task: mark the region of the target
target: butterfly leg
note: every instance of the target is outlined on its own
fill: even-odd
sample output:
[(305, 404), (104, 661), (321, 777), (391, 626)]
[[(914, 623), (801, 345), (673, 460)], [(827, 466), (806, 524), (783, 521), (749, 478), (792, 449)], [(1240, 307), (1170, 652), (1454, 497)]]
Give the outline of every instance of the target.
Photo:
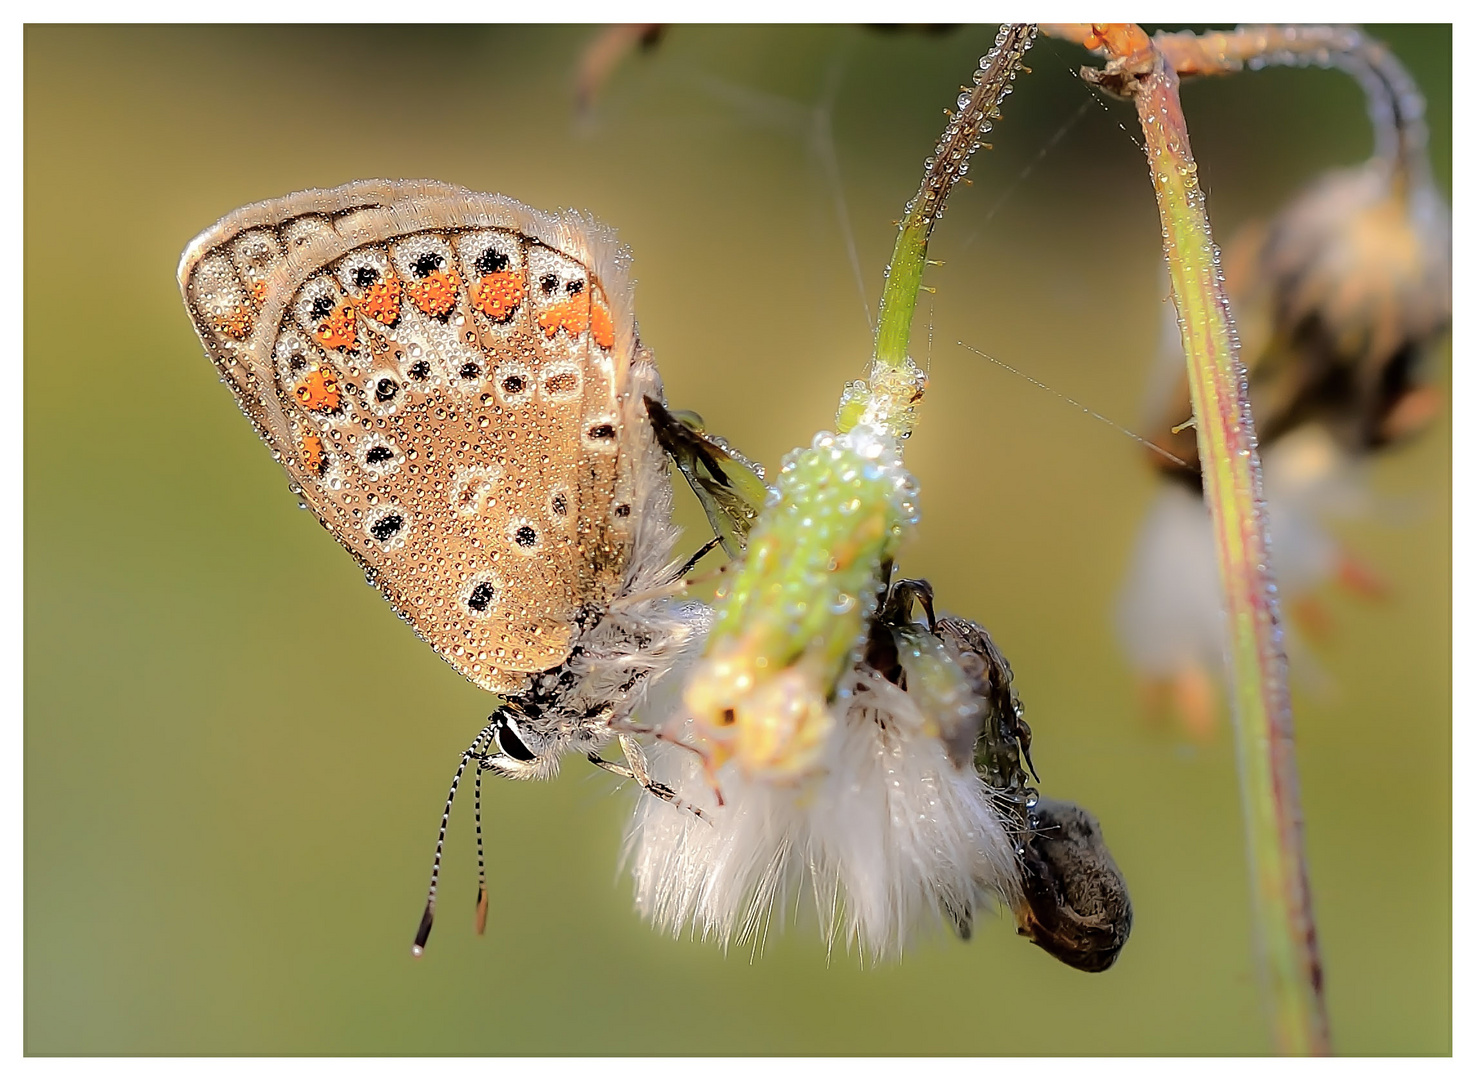
[(627, 734), (621, 734), (618, 741), (629, 765), (622, 765), (604, 760), (596, 753), (590, 753), (587, 758), (593, 765), (611, 773), (635, 781), (648, 793), (669, 803), (678, 809), (687, 811), (704, 820), (709, 820), (702, 809), (682, 799), (668, 786), (655, 780), (649, 775), (643, 753), (633, 737)]
[(934, 590), (930, 583), (923, 579), (900, 579), (892, 584), (878, 620), (889, 626), (900, 627), (911, 623), (911, 614), (914, 603), (921, 602), (929, 631), (935, 634), (937, 630), (937, 622), (933, 604)]
[(720, 543), (719, 538), (713, 538), (695, 553), (666, 584), (617, 598), (608, 606), (613, 612), (653, 600), (682, 595), (693, 585), (709, 580), (711, 575), (696, 579), (688, 579), (687, 574), (709, 553)]
[(677, 580), (685, 579), (688, 573), (709, 553), (720, 543), (720, 537), (714, 537), (701, 547), (696, 553), (691, 556), (678, 572), (676, 576)]
[[(650, 735), (663, 742), (680, 748), (697, 756), (701, 763), (704, 776), (715, 797), (717, 806), (726, 805), (716, 774), (719, 763), (711, 752), (690, 744), (665, 729), (633, 724), (627, 719), (619, 725), (622, 738), (632, 735)], [(637, 743), (634, 750), (643, 764), (643, 757)]]

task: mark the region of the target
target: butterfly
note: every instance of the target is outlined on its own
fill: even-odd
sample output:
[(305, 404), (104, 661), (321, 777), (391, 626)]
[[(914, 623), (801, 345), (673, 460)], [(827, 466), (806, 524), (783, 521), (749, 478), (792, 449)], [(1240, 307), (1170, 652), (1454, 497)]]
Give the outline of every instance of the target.
[[(466, 769), (475, 764), (478, 861), (477, 931), (484, 931), (488, 902), (480, 819), (480, 775), (547, 779), (567, 752), (640, 784), (648, 794), (700, 818), (704, 811), (652, 776), (636, 735), (656, 730), (632, 719), (642, 706), (661, 719), (671, 710), (659, 697), (703, 644), (713, 616), (678, 587), (697, 560), (719, 543), (737, 558), (768, 494), (761, 469), (704, 430), (699, 417), (666, 409), (658, 372), (635, 327), (627, 253), (603, 227), (580, 215), (547, 215), (506, 198), (428, 181), (362, 181), (331, 190), (306, 191), (239, 209), (193, 240), (180, 262), (179, 281), (194, 327), (234, 398), (289, 474), (292, 489), (424, 641), (473, 683), (504, 698), (462, 756), (440, 821), (428, 897), (412, 950), (422, 953), (434, 922), (439, 872), (451, 806)], [(849, 892), (873, 900), (888, 939), (902, 914), (891, 897), (899, 888), (941, 905), (965, 938), (981, 894), (1013, 894), (1003, 822), (980, 798), (972, 747), (983, 729), (965, 726), (923, 739), (902, 756), (924, 772), (940, 753), (951, 760), (970, 856), (938, 877), (911, 865), (867, 874)], [(1097, 881), (1094, 836), (1085, 825), (1064, 858), (1042, 851), (1030, 933), (1058, 955), (1116, 953), (1080, 936), (1079, 905), (1097, 922)], [(680, 861), (687, 871), (666, 881), (674, 910), (686, 908), (692, 888), (706, 896), (731, 859), (700, 860), (701, 847), (680, 823), (667, 818), (640, 863)], [(716, 536), (682, 564), (675, 561), (667, 454), (700, 499)], [(910, 714), (933, 709), (922, 688), (885, 690), (906, 665), (866, 656), (855, 669), (864, 688)], [(968, 714), (1018, 718), (1003, 659), (973, 640), (959, 654), (977, 653), (980, 680), (971, 693), (1003, 702)], [(871, 630), (877, 641), (920, 640), (908, 614), (914, 594), (930, 609), (930, 587), (907, 582)], [(750, 796), (699, 839), (720, 846), (761, 801)], [(866, 738), (887, 725), (852, 725), (863, 757), (876, 757)], [(937, 800), (930, 772), (900, 794)], [(804, 831), (795, 825), (762, 838), (786, 850)], [(997, 732), (1005, 747), (1029, 732), (1020, 722)], [(987, 827), (996, 842), (980, 849), (970, 826)], [(600, 757), (616, 741), (626, 764)]]
[[(650, 778), (630, 720), (654, 684), (700, 645), (711, 615), (674, 588), (690, 567), (673, 562), (672, 490), (652, 411), (669, 427), (659, 374), (635, 324), (628, 253), (607, 229), (581, 214), (546, 214), (509, 199), (437, 182), (371, 180), (254, 203), (230, 214), (189, 243), (177, 271), (183, 298), (201, 341), (239, 406), (289, 475), (292, 489), (422, 640), (475, 685), (505, 698), (462, 756), (442, 817), (426, 906), (412, 951), (421, 954), (433, 924), (439, 870), (451, 805), (467, 765), (477, 766), (478, 933), (484, 929), (488, 904), (479, 815), (481, 774), (548, 779), (568, 752), (638, 783), (655, 796), (683, 806), (670, 789)], [(617, 740), (627, 764), (605, 761), (599, 751)]]

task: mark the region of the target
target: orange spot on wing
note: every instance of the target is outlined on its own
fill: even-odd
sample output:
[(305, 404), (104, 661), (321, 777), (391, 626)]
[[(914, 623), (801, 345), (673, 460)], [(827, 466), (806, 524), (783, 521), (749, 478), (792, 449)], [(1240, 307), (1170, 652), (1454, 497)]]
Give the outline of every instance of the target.
[(608, 306), (601, 295), (596, 295), (593, 303), (590, 322), (593, 337), (596, 343), (602, 348), (611, 348), (614, 343), (614, 329), (611, 314)]
[(576, 336), (588, 329), (590, 322), (590, 309), (587, 297), (575, 297), (550, 305), (539, 316), (538, 322), (547, 337), (552, 337), (561, 329), (565, 329), (571, 336)]
[(496, 321), (506, 321), (523, 301), (526, 291), (526, 286), (520, 274), (512, 271), (502, 271), (483, 276), (471, 291), (471, 301), (474, 307)]
[(258, 305), (264, 304), (267, 296), (267, 286), (264, 279), (258, 279), (250, 283), (250, 292), (254, 302)]
[(318, 435), (309, 433), (302, 437), (302, 460), (306, 470), (316, 475), (321, 475), (325, 464), (325, 456), (323, 442)]
[(460, 286), (460, 279), (454, 270), (437, 270), (424, 278), (407, 283), (405, 287), (415, 305), (425, 314), (437, 317), (447, 314), (457, 303), (457, 292)]
[(316, 339), (327, 348), (353, 348), (357, 342), (354, 305), (347, 300), (340, 300), (324, 322), (319, 325), (315, 333)]
[(215, 316), (212, 320), (212, 325), (217, 332), (237, 340), (244, 340), (250, 333), (252, 326), (252, 313), (243, 306), (234, 308)]
[(402, 288), (399, 278), (392, 276), (374, 282), (366, 289), (359, 303), (360, 310), (368, 316), (387, 326), (393, 326), (398, 321)]
[(303, 406), (312, 411), (334, 411), (339, 407), (340, 395), (336, 375), (319, 369), (309, 372), (294, 393)]

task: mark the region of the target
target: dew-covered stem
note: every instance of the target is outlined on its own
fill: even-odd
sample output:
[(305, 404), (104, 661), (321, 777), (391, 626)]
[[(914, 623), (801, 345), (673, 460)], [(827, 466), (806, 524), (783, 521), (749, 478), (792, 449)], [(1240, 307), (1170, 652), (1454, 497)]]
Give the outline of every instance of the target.
[(1320, 960), (1307, 876), (1293, 727), (1276, 587), (1270, 559), (1254, 424), (1232, 319), (1179, 97), (1177, 73), (1140, 29), (1126, 24), (1067, 28), (1060, 34), (1090, 48), (1104, 48), (1110, 59), (1104, 71), (1087, 70), (1083, 76), (1136, 103), (1159, 210), (1165, 251), (1188, 369), (1206, 502), (1211, 515), (1225, 605), (1233, 707), (1259, 951), (1267, 984), (1277, 1049), (1290, 1054), (1327, 1054), (1330, 1048)]
[(964, 87), (948, 123), (927, 161), (921, 185), (905, 210), (887, 273), (879, 310), (873, 357), (866, 383), (852, 384), (842, 402), (839, 425), (842, 432), (864, 420), (900, 436), (909, 435), (914, 419), (914, 405), (921, 392), (920, 372), (909, 358), (910, 333), (931, 234), (953, 188), (967, 174), (969, 157), (982, 145), (981, 140), (1001, 114), (999, 106), (1011, 90), (1023, 57), (1036, 36), (1033, 24), (1007, 24), (1001, 27), (991, 51), (981, 58), (970, 87)]

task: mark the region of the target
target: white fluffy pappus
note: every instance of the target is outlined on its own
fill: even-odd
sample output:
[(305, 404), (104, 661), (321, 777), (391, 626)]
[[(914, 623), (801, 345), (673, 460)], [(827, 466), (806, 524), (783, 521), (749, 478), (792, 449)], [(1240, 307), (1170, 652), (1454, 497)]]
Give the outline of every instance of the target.
[[(634, 879), (637, 908), (658, 928), (728, 945), (747, 944), (759, 951), (773, 922), (810, 896), (828, 950), (840, 941), (871, 963), (900, 956), (917, 933), (961, 918), (966, 926), (983, 906), (1018, 897), (1019, 872), (1012, 839), (990, 791), (970, 764), (956, 769), (912, 697), (861, 663), (843, 681), (835, 704), (836, 720), (820, 769), (799, 783), (783, 785), (746, 778), (731, 764), (718, 775), (724, 804), (719, 806), (696, 752), (664, 741), (650, 752), (651, 773), (705, 813), (707, 820), (644, 794), (640, 797), (626, 837), (626, 860)], [(673, 722), (665, 728), (667, 738), (689, 741), (690, 723)]]

